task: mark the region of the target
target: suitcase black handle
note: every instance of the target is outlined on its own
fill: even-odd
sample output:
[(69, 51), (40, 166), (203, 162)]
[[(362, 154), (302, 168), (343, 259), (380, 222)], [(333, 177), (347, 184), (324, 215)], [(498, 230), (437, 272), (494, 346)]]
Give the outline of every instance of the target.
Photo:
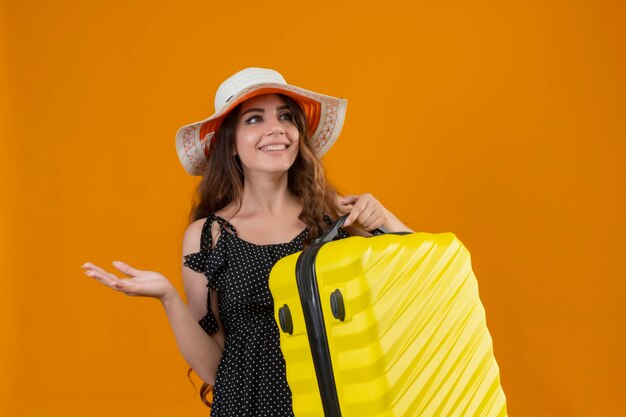
[[(327, 232), (327, 233), (315, 240), (315, 243), (326, 243), (332, 241), (337, 235), (339, 231), (339, 228), (341, 228), (349, 215), (350, 214), (345, 214), (338, 219), (331, 227)], [(379, 235), (385, 234), (387, 232), (382, 228), (378, 228), (369, 232), (374, 236)]]

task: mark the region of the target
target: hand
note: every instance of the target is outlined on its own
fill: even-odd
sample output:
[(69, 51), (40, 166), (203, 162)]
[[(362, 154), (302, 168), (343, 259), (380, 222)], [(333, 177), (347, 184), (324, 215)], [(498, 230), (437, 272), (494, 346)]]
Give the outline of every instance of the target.
[(339, 199), (339, 210), (345, 214), (350, 213), (348, 217), (344, 223), (344, 227), (352, 225), (367, 231), (371, 231), (382, 226), (388, 227), (389, 213), (385, 208), (372, 194), (367, 193), (360, 195), (350, 195)]
[(152, 297), (161, 300), (176, 291), (166, 277), (157, 272), (138, 270), (125, 263), (118, 261), (114, 261), (113, 264), (116, 269), (131, 277), (126, 279), (120, 279), (115, 275), (97, 266), (90, 263), (85, 263), (82, 267), (86, 270), (85, 274), (95, 279), (105, 285), (115, 290), (131, 296), (139, 296)]

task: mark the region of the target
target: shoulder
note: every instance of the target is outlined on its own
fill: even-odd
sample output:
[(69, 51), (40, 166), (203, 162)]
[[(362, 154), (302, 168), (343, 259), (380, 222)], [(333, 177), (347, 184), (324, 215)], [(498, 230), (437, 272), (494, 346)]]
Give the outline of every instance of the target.
[(187, 226), (186, 230), (185, 230), (183, 239), (185, 240), (189, 238), (199, 238), (201, 235), (205, 224), (208, 218), (203, 218), (193, 222)]
[(195, 240), (200, 238), (205, 225), (208, 218), (202, 218), (191, 223), (186, 229), (183, 237), (183, 241), (190, 240)]
[(202, 249), (207, 250), (211, 247), (214, 247), (221, 233), (220, 230), (220, 225), (214, 216), (208, 216), (210, 217), (200, 219), (193, 222), (186, 228), (183, 238), (183, 255), (198, 252)]
[(198, 252), (200, 249), (203, 230), (207, 220), (207, 218), (202, 218), (191, 223), (186, 229), (183, 236), (183, 254), (185, 255), (191, 253)]

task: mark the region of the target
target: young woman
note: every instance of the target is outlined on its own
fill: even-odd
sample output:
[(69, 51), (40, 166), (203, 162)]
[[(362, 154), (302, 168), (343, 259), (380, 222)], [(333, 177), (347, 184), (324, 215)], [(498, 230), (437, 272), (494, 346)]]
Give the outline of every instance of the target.
[(278, 328), (274, 320), (273, 303), (268, 284), (270, 269), (280, 258), (300, 250), (325, 231), (337, 216), (350, 213), (338, 238), (356, 234), (367, 235), (367, 231), (382, 227), (390, 231), (406, 231), (410, 230), (369, 194), (340, 197), (327, 182), (319, 157), (331, 147), (342, 128), (346, 104), (345, 100), (322, 95), (287, 84), (281, 75), (272, 69), (248, 68), (225, 80), (216, 92), (215, 114), (203, 121), (182, 127), (177, 134), (177, 150), (184, 167), (191, 174), (204, 177), (198, 189), (199, 200), (192, 210), (192, 220), (183, 237), (184, 268), (182, 272), (187, 305), (164, 276), (156, 272), (138, 270), (123, 262), (113, 262), (114, 267), (131, 278), (122, 279), (93, 264), (85, 263), (85, 273), (111, 288), (126, 294), (153, 297), (160, 300), (170, 321), (180, 352), (193, 370), (208, 384), (215, 385), (211, 416), (292, 416), (291, 393), (287, 384), (285, 362), (280, 349)]

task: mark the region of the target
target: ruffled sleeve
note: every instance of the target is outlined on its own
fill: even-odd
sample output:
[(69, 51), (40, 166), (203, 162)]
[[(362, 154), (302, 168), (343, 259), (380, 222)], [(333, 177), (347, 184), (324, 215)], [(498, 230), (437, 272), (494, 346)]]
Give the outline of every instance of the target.
[[(217, 282), (216, 275), (220, 270), (225, 269), (227, 265), (222, 239), (219, 239), (215, 247), (211, 248), (212, 244), (211, 226), (215, 218), (209, 215), (202, 229), (200, 251), (198, 252), (185, 255), (183, 265), (188, 267), (194, 271), (204, 273), (207, 279), (207, 288), (217, 289)], [(209, 334), (215, 333), (218, 329), (218, 324), (211, 307), (211, 299), (210, 294), (207, 294), (207, 313), (199, 322), (202, 328)]]

